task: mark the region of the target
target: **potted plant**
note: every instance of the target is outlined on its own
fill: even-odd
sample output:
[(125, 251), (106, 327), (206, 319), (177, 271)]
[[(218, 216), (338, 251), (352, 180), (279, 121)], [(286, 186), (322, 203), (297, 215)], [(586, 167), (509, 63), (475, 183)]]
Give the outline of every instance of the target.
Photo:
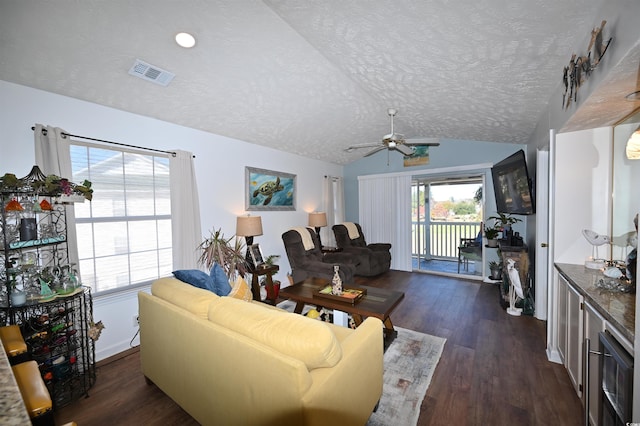
[(210, 232), (210, 236), (203, 241), (199, 246), (202, 252), (198, 262), (210, 269), (216, 262), (222, 267), (230, 281), (234, 280), (236, 272), (244, 277), (248, 267), (243, 251), (244, 247), (242, 241), (238, 238), (232, 243), (235, 236), (226, 238), (220, 228)]
[(264, 263), (269, 266), (271, 266), (276, 265), (276, 261), (280, 258), (280, 255), (270, 255), (265, 258)]
[(8, 284), (9, 290), (9, 294), (11, 302), (11, 306), (20, 306), (26, 304), (26, 297), (27, 293), (23, 289), (19, 289), (16, 281), (16, 277), (17, 271), (13, 268), (8, 268), (7, 273), (9, 280)]
[(501, 263), (500, 263), (496, 261), (491, 261), (490, 263), (489, 261), (489, 266), (491, 273), (490, 277), (489, 278), (493, 280), (500, 280), (502, 275), (502, 268)]
[(487, 238), (487, 245), (490, 247), (497, 247), (497, 238), (500, 231), (500, 228), (495, 227), (493, 226), (485, 225), (484, 230), (485, 237)]
[(511, 227), (514, 224), (522, 221), (521, 219), (513, 217), (509, 214), (501, 213), (497, 213), (497, 216), (492, 216), (487, 219), (490, 220), (494, 220), (494, 227), (499, 228), (499, 230), (504, 230)]
[(497, 229), (497, 230), (502, 232), (502, 238), (508, 245), (512, 245), (512, 239), (513, 233), (511, 228), (513, 224), (523, 221), (508, 214), (502, 213), (497, 213), (497, 216), (492, 216), (487, 219), (489, 220), (493, 220), (493, 228)]
[[(265, 286), (267, 299), (275, 301), (278, 297), (281, 284), (280, 280), (273, 280), (273, 285), (271, 289), (266, 284), (266, 279), (264, 278), (260, 282), (261, 286)], [(280, 255), (270, 255), (265, 258), (264, 262), (267, 266), (271, 266), (276, 265), (276, 261), (280, 258)]]

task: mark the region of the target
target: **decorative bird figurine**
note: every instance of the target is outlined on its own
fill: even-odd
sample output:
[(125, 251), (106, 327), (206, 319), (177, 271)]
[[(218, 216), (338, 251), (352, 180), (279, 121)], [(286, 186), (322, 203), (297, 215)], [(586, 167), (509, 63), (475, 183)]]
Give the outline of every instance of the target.
[(522, 288), (518, 270), (515, 267), (515, 261), (510, 258), (507, 261), (507, 270), (510, 283), (509, 296), (509, 300), (510, 304), (508, 309), (507, 307), (507, 313), (514, 316), (520, 316), (522, 312), (522, 308), (516, 308), (515, 304), (518, 297), (524, 299), (523, 289)]
[(599, 245), (609, 244), (611, 241), (610, 237), (596, 233), (595, 231), (584, 229), (582, 232), (585, 237), (588, 241), (590, 243), (595, 246), (601, 246)]
[(598, 259), (599, 257), (597, 247), (602, 245), (611, 243), (611, 238), (608, 236), (599, 234), (594, 231), (585, 229), (582, 232), (583, 235), (592, 246), (592, 259)]

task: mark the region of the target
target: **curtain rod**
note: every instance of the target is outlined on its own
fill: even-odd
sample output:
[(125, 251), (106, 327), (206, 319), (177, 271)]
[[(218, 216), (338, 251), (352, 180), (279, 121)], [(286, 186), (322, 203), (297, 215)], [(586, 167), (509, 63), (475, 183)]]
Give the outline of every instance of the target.
[[(105, 140), (88, 137), (77, 135), (72, 134), (64, 132), (61, 132), (62, 135), (66, 137), (73, 137), (88, 140), (111, 144), (127, 147), (150, 151), (163, 153), (170, 154), (174, 157), (177, 155), (176, 152), (170, 151), (161, 150), (133, 145), (116, 142)], [(47, 135), (47, 129), (43, 128), (42, 130), (43, 134)], [(31, 127), (32, 131), (35, 131), (35, 126)], [(195, 155), (192, 156), (195, 158)]]

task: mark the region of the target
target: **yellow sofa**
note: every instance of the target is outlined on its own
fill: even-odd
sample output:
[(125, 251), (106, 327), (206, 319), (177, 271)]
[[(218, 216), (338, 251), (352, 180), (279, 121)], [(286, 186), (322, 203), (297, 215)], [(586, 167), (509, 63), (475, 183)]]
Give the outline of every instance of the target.
[(311, 319), (257, 302), (248, 302), (230, 297), (220, 297), (209, 291), (197, 288), (171, 277), (159, 279), (152, 284), (151, 293), (138, 293), (142, 373), (202, 425), (364, 425), (382, 395), (383, 358), (382, 323), (378, 319), (368, 318), (355, 330)]

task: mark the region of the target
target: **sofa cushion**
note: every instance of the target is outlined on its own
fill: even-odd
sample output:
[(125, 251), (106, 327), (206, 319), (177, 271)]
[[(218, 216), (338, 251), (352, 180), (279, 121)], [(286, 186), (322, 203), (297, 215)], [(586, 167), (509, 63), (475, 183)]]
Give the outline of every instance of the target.
[(228, 295), (231, 289), (228, 279), (222, 268), (215, 262), (209, 274), (197, 269), (179, 270), (173, 271), (173, 275), (180, 280), (193, 286), (211, 291), (220, 296), (224, 296)]
[(203, 271), (195, 269), (191, 269), (187, 270), (177, 270), (172, 272), (175, 277), (181, 281), (202, 289), (207, 289), (213, 291), (214, 285), (211, 277)]
[(208, 311), (211, 304), (221, 298), (210, 291), (186, 284), (178, 279), (171, 277), (167, 277), (154, 281), (151, 287), (151, 293), (160, 298), (205, 319), (208, 317)]
[(240, 300), (227, 297), (212, 305), (209, 310), (209, 320), (268, 346), (284, 354), (300, 360), (305, 364), (308, 370), (319, 368), (335, 366), (342, 357), (342, 349), (334, 333), (323, 323), (300, 315), (278, 310), (267, 309), (258, 303), (246, 303)]
[(238, 276), (231, 290), (227, 296), (246, 301), (250, 301), (254, 298), (250, 287), (242, 277)]
[(218, 263), (214, 263), (209, 275), (213, 278), (215, 288), (214, 292), (220, 296), (227, 296), (232, 289), (229, 280), (222, 267)]

